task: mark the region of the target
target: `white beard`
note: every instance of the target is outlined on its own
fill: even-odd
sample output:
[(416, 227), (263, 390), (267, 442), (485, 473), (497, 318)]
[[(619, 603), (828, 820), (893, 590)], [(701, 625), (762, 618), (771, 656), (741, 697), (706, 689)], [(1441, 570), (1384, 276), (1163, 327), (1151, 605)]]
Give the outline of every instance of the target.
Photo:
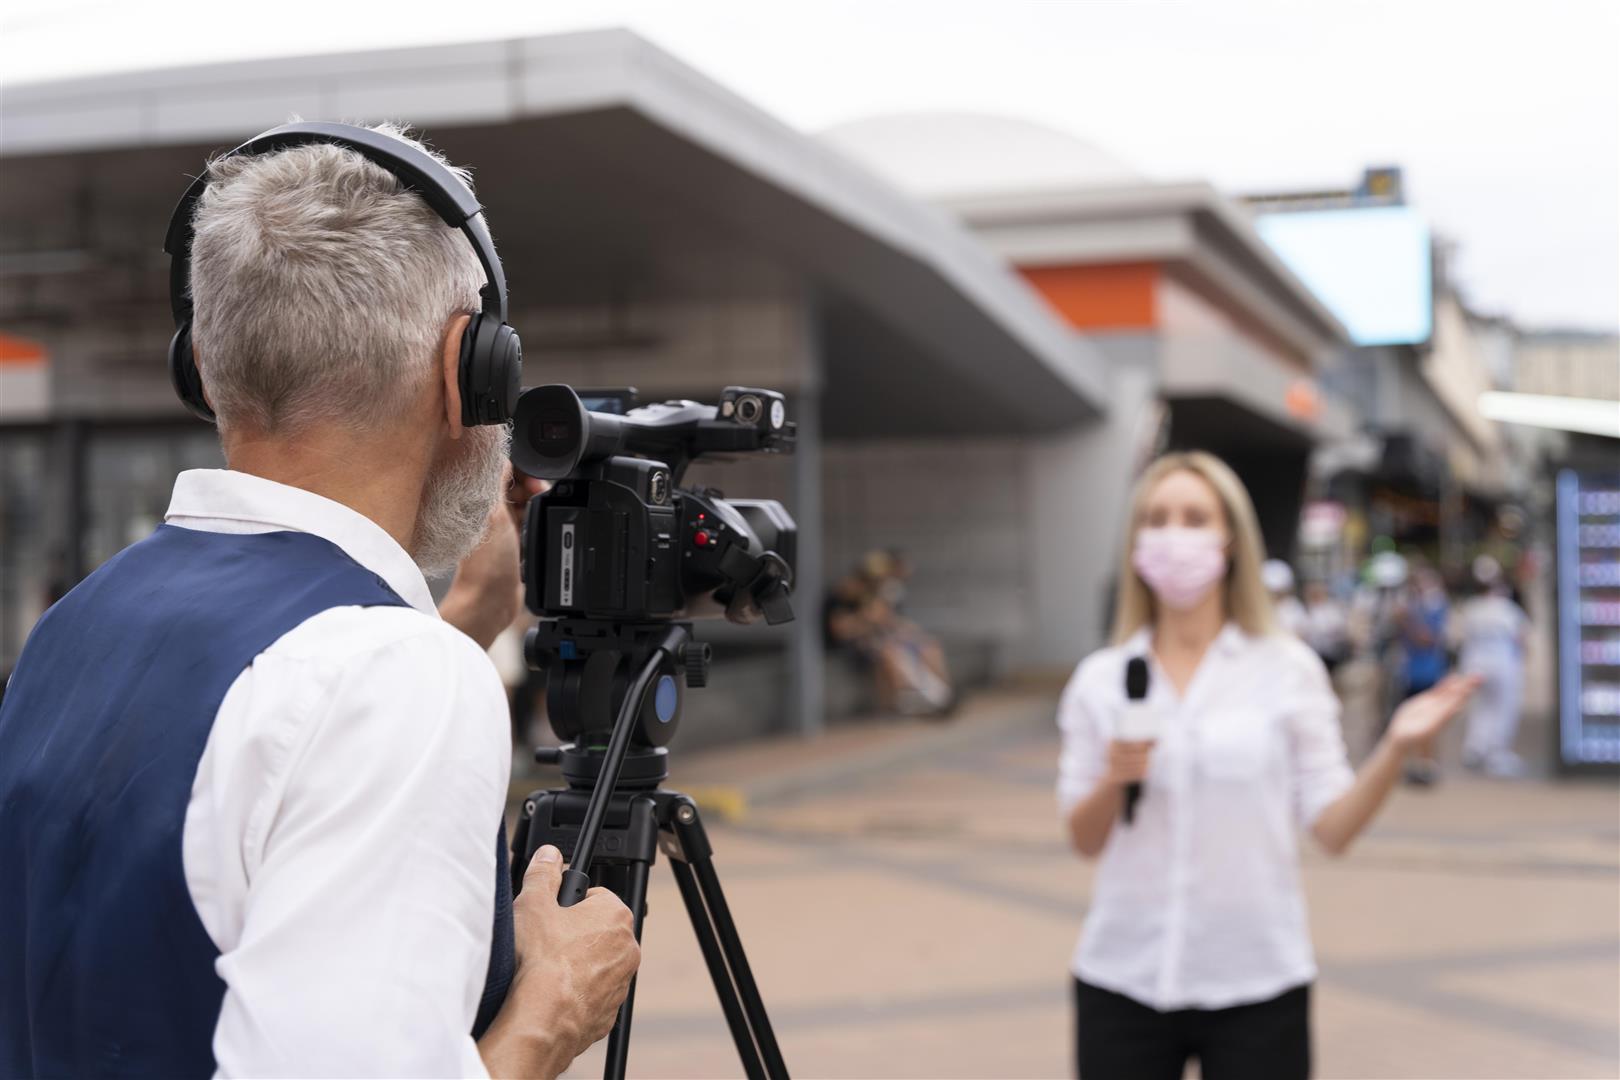
[(433, 579), (449, 573), (479, 544), (487, 528), (489, 515), (503, 494), (503, 477), (509, 449), (510, 429), (505, 425), (471, 427), (466, 432), (463, 445), (429, 477), (417, 520), (412, 547), (412, 557), (425, 576)]

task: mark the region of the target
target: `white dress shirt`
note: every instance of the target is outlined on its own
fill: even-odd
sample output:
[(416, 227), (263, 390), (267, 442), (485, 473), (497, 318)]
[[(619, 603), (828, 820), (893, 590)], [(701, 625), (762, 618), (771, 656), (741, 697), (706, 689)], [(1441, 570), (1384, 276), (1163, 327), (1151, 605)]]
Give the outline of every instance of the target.
[(472, 640), (439, 619), (424, 578), (405, 551), (378, 525), (348, 507), (309, 492), (230, 470), (196, 470), (178, 476), (166, 521), (175, 527), (218, 532), (302, 531), (325, 538), (382, 579), (411, 607), (336, 607), (310, 618), (272, 644), (232, 683), (219, 709), (194, 780), (182, 838), (186, 881), (201, 921), (221, 954), (215, 968), (227, 987), (212, 1046), (220, 1076), (487, 1076), (470, 1033), (487, 972), (494, 907), (495, 843), (510, 770), (507, 711), (501, 684), (488, 658)]
[(1157, 1009), (1220, 1008), (1267, 999), (1315, 978), (1315, 967), (1299, 875), (1296, 830), (1304, 829), (1354, 782), (1339, 727), (1339, 706), (1319, 657), (1291, 634), (1252, 637), (1228, 624), (1207, 652), (1182, 697), (1149, 653), (1149, 634), (1142, 630), (1123, 646), (1101, 649), (1080, 664), (1061, 697), (1058, 720), (1063, 735), (1057, 799), (1065, 817), (1105, 774), (1109, 740), (1125, 705), (1124, 672), (1128, 658), (1146, 655), (1150, 666), (1149, 702), (1159, 719), (1159, 734), (1133, 824), (1115, 821), (1097, 867), (1092, 901), (1072, 963), (1076, 977)]

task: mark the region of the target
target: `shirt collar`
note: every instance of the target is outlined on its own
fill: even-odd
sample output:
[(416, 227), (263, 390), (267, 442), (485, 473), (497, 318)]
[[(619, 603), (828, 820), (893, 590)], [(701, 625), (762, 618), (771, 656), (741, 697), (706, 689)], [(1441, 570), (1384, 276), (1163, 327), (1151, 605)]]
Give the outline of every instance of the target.
[(1215, 640), (1214, 647), (1224, 655), (1231, 655), (1241, 650), (1249, 641), (1249, 635), (1244, 632), (1239, 625), (1230, 621), (1225, 624)]
[(257, 528), (211, 529), (209, 522), (263, 527), (262, 531), (295, 531), (315, 535), (335, 545), (357, 563), (381, 577), (391, 589), (414, 608), (427, 614), (438, 614), (425, 579), (407, 552), (378, 524), (348, 506), (309, 491), (239, 471), (199, 469), (178, 474), (165, 520), (171, 524), (208, 531), (261, 531)]
[[(1223, 655), (1231, 655), (1242, 649), (1250, 639), (1237, 623), (1228, 620), (1212, 643), (1212, 649)], [(1147, 655), (1151, 649), (1151, 624), (1145, 624), (1131, 635), (1124, 643), (1125, 650), (1131, 655)]]

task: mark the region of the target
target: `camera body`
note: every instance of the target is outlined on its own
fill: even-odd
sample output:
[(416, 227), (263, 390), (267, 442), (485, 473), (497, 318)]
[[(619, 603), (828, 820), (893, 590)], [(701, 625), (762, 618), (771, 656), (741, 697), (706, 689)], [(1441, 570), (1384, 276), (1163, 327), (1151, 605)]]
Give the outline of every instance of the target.
[[(680, 478), (692, 460), (705, 453), (783, 452), (791, 449), (794, 435), (781, 394), (756, 388), (727, 387), (715, 406), (680, 400), (627, 409), (621, 414), (588, 411), (571, 387), (546, 385), (524, 393), (514, 419), (512, 461), (527, 474), (553, 481), (552, 489), (530, 501), (522, 546), (525, 605), (540, 617), (640, 623), (691, 617), (694, 603), (711, 597), (741, 622), (755, 608), (774, 624), (793, 617), (788, 601), (798, 530), (786, 510), (774, 500), (728, 500), (711, 488), (680, 489)], [(587, 391), (590, 398), (633, 404), (633, 391)]]
[(796, 554), (796, 529), (780, 503), (769, 500), (727, 500), (706, 489), (671, 490), (672, 479), (662, 462), (616, 457), (599, 468), (599, 475), (559, 481), (550, 492), (531, 501), (524, 528), (523, 573), (526, 606), (538, 615), (644, 623), (686, 616), (690, 599), (711, 595), (725, 603), (731, 568), (745, 568), (745, 562), (775, 553), (790, 571)]

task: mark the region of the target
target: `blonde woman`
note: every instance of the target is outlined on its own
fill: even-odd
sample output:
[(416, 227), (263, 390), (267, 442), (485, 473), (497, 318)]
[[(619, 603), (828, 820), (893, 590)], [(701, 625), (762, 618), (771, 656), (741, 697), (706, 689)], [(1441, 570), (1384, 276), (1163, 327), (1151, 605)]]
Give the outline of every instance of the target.
[[(1261, 576), (1261, 545), (1251, 501), (1235, 473), (1211, 454), (1183, 452), (1154, 461), (1137, 485), (1130, 513), (1114, 644), (1082, 661), (1062, 696), (1059, 801), (1073, 847), (1085, 858), (1099, 857), (1092, 903), (1073, 960), (1077, 1006), (1078, 1068), (1083, 1080), (1179, 1080), (1189, 1058), (1197, 1057), (1204, 1080), (1303, 1078), (1310, 1074), (1309, 989), (1315, 970), (1297, 864), (1296, 832), (1306, 832), (1328, 853), (1342, 854), (1375, 815), (1397, 780), (1410, 749), (1434, 734), (1461, 708), (1475, 683), (1455, 676), (1400, 706), (1382, 741), (1357, 775), (1348, 764), (1339, 727), (1339, 707), (1320, 659), (1296, 637), (1278, 632)], [(1146, 661), (1154, 739), (1127, 742), (1114, 737), (1126, 703), (1125, 675), (1132, 657)], [(1140, 783), (1141, 791), (1126, 821), (1127, 787)]]

